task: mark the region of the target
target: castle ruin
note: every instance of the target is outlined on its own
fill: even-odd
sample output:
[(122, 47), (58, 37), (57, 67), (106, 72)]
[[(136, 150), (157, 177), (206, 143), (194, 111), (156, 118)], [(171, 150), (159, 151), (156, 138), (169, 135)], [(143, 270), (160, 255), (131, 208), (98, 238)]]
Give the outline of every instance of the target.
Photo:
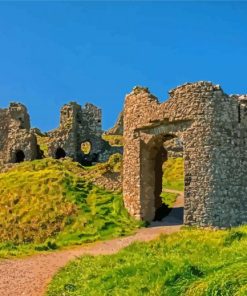
[(145, 88), (137, 87), (126, 97), (124, 109), (124, 136), (123, 193), (125, 205), (131, 215), (139, 219), (152, 221), (156, 210), (161, 206), (162, 176), (162, 163), (167, 159), (166, 142), (174, 138), (179, 139), (183, 146), (183, 154), (185, 165), (185, 186), (184, 225), (227, 227), (247, 223), (247, 96), (230, 96), (224, 93), (220, 86), (208, 82), (186, 83), (170, 91), (170, 97), (166, 102), (162, 103)]
[[(131, 93), (126, 96), (123, 114), (119, 117), (116, 128), (110, 132), (124, 134), (123, 185), (123, 194), (125, 206), (131, 215), (139, 219), (150, 221), (154, 219), (156, 210), (161, 206), (162, 178), (162, 167), (165, 160), (170, 156), (183, 156), (184, 160), (185, 195), (184, 216), (184, 224), (188, 225), (203, 226), (228, 227), (247, 223), (247, 95), (228, 95), (224, 93), (220, 86), (207, 82), (202, 81), (195, 83), (187, 83), (170, 91), (168, 100), (162, 103), (144, 87), (135, 87)], [(118, 152), (122, 153), (122, 147), (113, 147), (107, 142), (102, 139), (101, 110), (89, 103), (82, 107), (76, 103), (72, 102), (62, 107), (59, 127), (47, 133), (47, 156), (55, 158), (62, 158), (67, 156), (83, 164), (91, 164), (106, 161), (110, 155)], [(0, 164), (13, 163), (45, 157), (39, 146), (35, 130), (30, 128), (30, 120), (25, 106), (17, 103), (11, 103), (8, 109), (0, 109)], [(86, 142), (90, 143), (90, 152), (86, 154), (82, 151), (81, 145)]]
[[(45, 134), (49, 139), (47, 142), (47, 156), (58, 159), (63, 158), (67, 156), (85, 165), (90, 165), (93, 163), (108, 161), (109, 156), (115, 153), (122, 153), (122, 147), (113, 147), (107, 142), (102, 139), (102, 114), (101, 110), (92, 104), (88, 103), (83, 107), (74, 102), (65, 105), (61, 108), (60, 119), (60, 124), (58, 128)], [(0, 109), (0, 164), (13, 163), (21, 162), (27, 160), (32, 160), (44, 157), (44, 153), (39, 147), (35, 130), (30, 128), (30, 119), (26, 107), (19, 103), (11, 103), (8, 109)], [(86, 155), (82, 150), (82, 143), (88, 142), (90, 146), (90, 150)]]
[(13, 163), (20, 162), (26, 160), (32, 160), (38, 158), (39, 154), (36, 136), (30, 129), (30, 119), (25, 106), (21, 104), (15, 103), (11, 103), (8, 109), (0, 109), (0, 164), (9, 163)]

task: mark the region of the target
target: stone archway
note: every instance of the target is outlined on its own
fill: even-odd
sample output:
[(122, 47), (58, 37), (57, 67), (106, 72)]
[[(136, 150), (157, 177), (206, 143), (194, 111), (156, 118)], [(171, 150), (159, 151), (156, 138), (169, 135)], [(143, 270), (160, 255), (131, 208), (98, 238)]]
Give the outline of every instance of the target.
[(169, 91), (170, 98), (165, 102), (160, 104), (156, 97), (150, 93), (147, 88), (135, 87), (131, 93), (126, 96), (124, 110), (124, 147), (123, 170), (123, 194), (125, 206), (130, 214), (138, 219), (150, 221), (154, 219), (155, 209), (159, 201), (156, 197), (160, 191), (160, 185), (155, 181), (157, 172), (154, 171), (155, 163), (159, 157), (161, 136), (172, 134), (178, 136), (184, 144), (183, 148), (184, 166), (184, 225), (227, 227), (247, 223), (247, 204), (246, 200), (247, 192), (246, 180), (247, 172), (247, 148), (245, 139), (247, 138), (247, 120), (243, 105), (241, 109), (241, 121), (239, 121), (239, 103), (238, 98), (225, 94), (220, 87), (209, 82), (200, 81), (196, 83), (188, 83)]
[(164, 162), (168, 160), (168, 152), (165, 147), (165, 142), (171, 139), (177, 138), (176, 135), (170, 134), (163, 134), (163, 133), (156, 135), (153, 130), (154, 134), (146, 134), (142, 136), (140, 144), (140, 193), (142, 198), (141, 201), (141, 209), (142, 207), (141, 215), (144, 219), (148, 221), (152, 221), (156, 215), (156, 211), (163, 207), (161, 194), (163, 190), (163, 168)]
[(15, 162), (18, 163), (23, 162), (25, 159), (25, 155), (23, 151), (21, 150), (17, 150), (15, 154)]
[(66, 153), (65, 150), (60, 147), (56, 149), (55, 154), (55, 159), (59, 159), (64, 158), (66, 157)]

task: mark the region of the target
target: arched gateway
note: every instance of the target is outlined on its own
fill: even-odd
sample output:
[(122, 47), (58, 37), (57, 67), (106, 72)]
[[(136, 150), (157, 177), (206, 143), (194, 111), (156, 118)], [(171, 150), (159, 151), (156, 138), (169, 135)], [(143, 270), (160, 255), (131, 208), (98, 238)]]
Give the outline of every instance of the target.
[(124, 137), (125, 141), (123, 173), (123, 192), (125, 205), (131, 215), (139, 219), (150, 221), (154, 218), (155, 211), (160, 204), (158, 197), (160, 192), (159, 171), (160, 167), (157, 163), (165, 158), (165, 153), (162, 149), (165, 137), (178, 137), (183, 141), (185, 169), (185, 192), (184, 223), (188, 225), (227, 227), (247, 223), (247, 102), (238, 96), (227, 96), (219, 86), (208, 82), (198, 82), (185, 84), (169, 92), (170, 96), (169, 100), (162, 104), (145, 88), (137, 87), (126, 97), (124, 112)]

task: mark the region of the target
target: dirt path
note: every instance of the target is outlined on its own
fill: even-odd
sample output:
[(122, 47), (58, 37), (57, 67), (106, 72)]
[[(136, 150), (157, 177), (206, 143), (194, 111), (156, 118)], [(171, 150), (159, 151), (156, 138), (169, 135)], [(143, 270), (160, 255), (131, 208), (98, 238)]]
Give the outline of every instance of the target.
[(179, 195), (174, 208), (164, 220), (160, 222), (154, 222), (147, 228), (140, 229), (135, 235), (92, 244), (86, 246), (74, 248), (69, 250), (65, 250), (52, 253), (35, 255), (27, 258), (14, 260), (4, 260), (0, 261), (0, 296), (39, 296), (44, 295), (47, 285), (57, 271), (71, 260), (79, 256), (86, 254), (96, 255), (117, 253), (121, 249), (136, 241), (149, 241), (156, 238), (163, 233), (169, 234), (178, 231), (182, 224), (181, 220), (176, 215), (176, 210), (182, 206), (183, 202), (183, 193), (172, 191), (179, 194)]

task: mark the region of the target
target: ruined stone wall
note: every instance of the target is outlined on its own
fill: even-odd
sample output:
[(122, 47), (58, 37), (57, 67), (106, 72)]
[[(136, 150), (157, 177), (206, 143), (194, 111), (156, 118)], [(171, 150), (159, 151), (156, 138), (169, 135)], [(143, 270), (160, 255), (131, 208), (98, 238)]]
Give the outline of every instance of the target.
[[(122, 153), (122, 147), (112, 147), (107, 142), (102, 139), (102, 113), (100, 109), (89, 103), (85, 104), (83, 107), (74, 102), (65, 105), (61, 108), (60, 123), (58, 128), (50, 132), (46, 133), (47, 155), (54, 158), (58, 158), (68, 156), (77, 161), (89, 165), (95, 162), (102, 162), (107, 161), (110, 156), (115, 153)], [(30, 129), (30, 119), (26, 107), (18, 103), (11, 103), (9, 109), (0, 109), (0, 164), (12, 163), (27, 160), (31, 160), (43, 157), (42, 152), (37, 144), (37, 140), (35, 132), (40, 133), (37, 129)], [(83, 153), (80, 145), (85, 142), (89, 142), (91, 147), (90, 153), (87, 155)], [(17, 152), (20, 152), (21, 155), (17, 157)]]
[(123, 175), (123, 190), (125, 205), (131, 214), (140, 219), (153, 220), (157, 202), (155, 195), (155, 187), (157, 182), (155, 175), (156, 168), (155, 160), (167, 135), (177, 137), (183, 143), (185, 166), (185, 194), (184, 223), (189, 225), (208, 226), (212, 225), (221, 227), (237, 225), (247, 222), (247, 182), (246, 177), (247, 169), (246, 134), (247, 128), (245, 111), (246, 105), (241, 105), (238, 98), (226, 95), (219, 86), (206, 82), (200, 82), (181, 86), (169, 92), (170, 97), (167, 102), (160, 104), (157, 99), (146, 89), (137, 87), (126, 97), (124, 112), (124, 137), (125, 141)]
[(86, 103), (84, 107), (81, 108), (82, 114), (81, 114), (83, 123), (84, 122), (87, 123), (89, 131), (89, 134), (93, 134), (98, 137), (101, 137), (102, 135), (102, 110), (90, 103)]
[[(107, 160), (109, 156), (115, 153), (115, 149), (102, 139), (102, 114), (101, 110), (92, 104), (88, 103), (83, 107), (72, 101), (71, 103), (64, 105), (61, 110), (60, 123), (60, 127), (48, 133), (50, 139), (48, 147), (48, 154), (52, 157), (56, 157), (56, 153), (57, 149), (62, 148), (66, 154), (68, 156), (76, 160), (85, 164), (98, 161), (102, 162)], [(89, 142), (91, 147), (90, 153), (86, 156), (81, 149), (81, 144), (85, 142)]]
[(182, 158), (183, 156), (183, 142), (178, 137), (174, 137), (176, 138), (169, 139), (165, 141), (163, 147), (167, 150), (168, 156), (168, 158)]
[(60, 124), (58, 128), (48, 133), (50, 140), (48, 144), (48, 155), (54, 158), (56, 157), (56, 153), (58, 149), (63, 149), (67, 156), (74, 158), (72, 159), (77, 159), (78, 150), (77, 143), (77, 133), (76, 129), (78, 124), (77, 125), (77, 120), (79, 120), (80, 112), (80, 106), (73, 102), (68, 104), (67, 104), (62, 107), (60, 113)]
[(38, 157), (38, 148), (36, 138), (34, 134), (30, 129), (30, 119), (25, 106), (21, 104), (17, 103), (11, 103), (8, 109), (0, 109), (0, 163), (12, 163), (17, 162), (16, 153), (19, 151), (23, 151), (25, 160), (30, 160), (34, 159)]
[[(165, 144), (166, 144), (166, 149), (169, 155), (169, 157), (177, 158), (178, 157), (183, 157), (183, 146), (181, 141), (177, 138), (172, 138), (174, 139), (167, 140)], [(123, 124), (123, 119), (124, 111), (120, 112), (120, 113), (114, 126), (105, 133), (107, 135), (112, 135), (123, 136), (124, 129)]]
[(4, 163), (6, 162), (6, 152), (4, 148), (6, 147), (6, 143), (8, 135), (8, 130), (6, 118), (6, 110), (0, 109), (0, 166)]
[(124, 131), (123, 124), (123, 110), (119, 115), (115, 124), (112, 128), (108, 130), (106, 134), (111, 135), (123, 135), (123, 129)]

